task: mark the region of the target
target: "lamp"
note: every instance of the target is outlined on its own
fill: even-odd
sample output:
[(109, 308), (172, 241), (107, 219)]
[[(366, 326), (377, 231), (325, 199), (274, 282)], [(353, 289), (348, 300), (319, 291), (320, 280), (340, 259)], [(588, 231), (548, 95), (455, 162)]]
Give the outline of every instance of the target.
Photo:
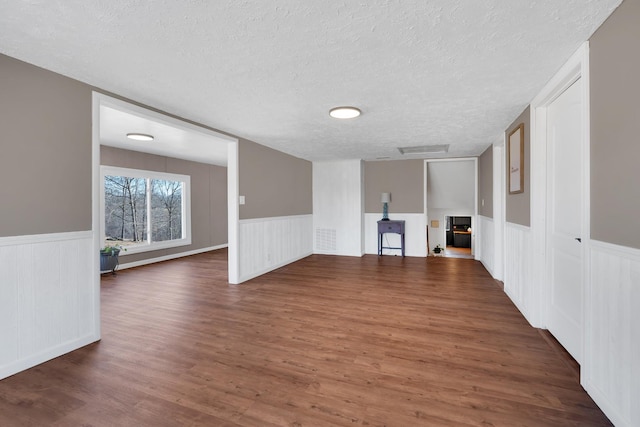
[(381, 196), (381, 201), (383, 204), (383, 214), (382, 221), (389, 221), (388, 212), (388, 205), (391, 201), (391, 193), (382, 193)]

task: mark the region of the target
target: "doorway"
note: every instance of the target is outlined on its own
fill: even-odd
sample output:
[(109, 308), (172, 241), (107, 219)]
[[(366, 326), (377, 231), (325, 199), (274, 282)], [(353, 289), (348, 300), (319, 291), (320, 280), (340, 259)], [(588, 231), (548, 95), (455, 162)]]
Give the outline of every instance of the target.
[(473, 258), (471, 237), (472, 235), (472, 216), (445, 216), (446, 228), (446, 245), (444, 253), (444, 257), (457, 258)]
[(582, 234), (583, 227), (581, 211), (583, 203), (582, 196), (582, 122), (581, 118), (582, 102), (582, 79), (578, 79), (547, 107), (547, 219), (548, 270), (550, 290), (548, 329), (579, 363), (582, 359), (582, 327), (583, 275)]
[(589, 240), (589, 96), (588, 43), (585, 43), (567, 62), (531, 103), (531, 130), (532, 134), (531, 155), (531, 249), (532, 259), (531, 284), (538, 284), (540, 292), (532, 294), (530, 323), (535, 326), (548, 329), (579, 364), (583, 362), (585, 326), (584, 322), (585, 302), (588, 298), (588, 266), (585, 261)]
[[(477, 214), (477, 158), (471, 159), (442, 159), (425, 161), (425, 213), (427, 217), (427, 233), (429, 254), (435, 254), (434, 249), (439, 247), (446, 250), (438, 255), (447, 257), (447, 247), (456, 245), (447, 243), (447, 237), (452, 231), (454, 227), (459, 227), (459, 231), (464, 231), (465, 236), (459, 236), (459, 240), (466, 239), (468, 249), (462, 255), (466, 257), (473, 257), (475, 244), (473, 230), (469, 230)], [(459, 223), (453, 223), (456, 218), (460, 218)], [(447, 223), (447, 217), (452, 219)]]

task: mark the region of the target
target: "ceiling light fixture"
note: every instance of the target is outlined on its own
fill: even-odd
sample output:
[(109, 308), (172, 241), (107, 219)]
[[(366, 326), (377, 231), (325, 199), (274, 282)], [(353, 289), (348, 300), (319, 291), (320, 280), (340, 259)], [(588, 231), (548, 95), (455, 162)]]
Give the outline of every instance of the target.
[(407, 147), (398, 147), (399, 152), (404, 155), (411, 154), (416, 154), (439, 153), (447, 153), (449, 149), (449, 144), (442, 144), (438, 145), (421, 146)]
[(125, 136), (130, 139), (140, 141), (150, 141), (154, 140), (154, 136), (148, 134), (136, 133), (129, 133)]
[(361, 110), (355, 107), (349, 106), (342, 106), (333, 108), (329, 111), (329, 115), (334, 118), (339, 119), (349, 119), (357, 117), (361, 115)]

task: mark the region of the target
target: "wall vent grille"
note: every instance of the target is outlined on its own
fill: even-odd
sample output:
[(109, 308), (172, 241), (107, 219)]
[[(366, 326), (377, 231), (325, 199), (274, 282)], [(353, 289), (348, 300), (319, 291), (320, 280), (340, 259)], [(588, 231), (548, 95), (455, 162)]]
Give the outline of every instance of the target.
[(316, 250), (324, 252), (336, 252), (336, 229), (316, 228)]

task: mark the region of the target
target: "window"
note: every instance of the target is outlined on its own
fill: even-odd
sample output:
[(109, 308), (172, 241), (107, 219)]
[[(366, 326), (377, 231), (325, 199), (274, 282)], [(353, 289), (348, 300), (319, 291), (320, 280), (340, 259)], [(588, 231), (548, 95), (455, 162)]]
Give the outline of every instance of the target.
[(126, 248), (128, 253), (133, 253), (191, 244), (189, 176), (131, 169), (103, 166), (101, 172), (104, 246), (120, 245)]

